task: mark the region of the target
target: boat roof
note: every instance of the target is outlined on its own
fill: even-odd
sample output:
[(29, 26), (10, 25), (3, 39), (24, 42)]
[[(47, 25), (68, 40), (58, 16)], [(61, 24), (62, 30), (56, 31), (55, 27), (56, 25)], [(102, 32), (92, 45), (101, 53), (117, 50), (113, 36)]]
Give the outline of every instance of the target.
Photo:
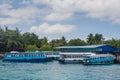
[(81, 46), (64, 46), (56, 47), (57, 49), (66, 48), (96, 48), (104, 46), (107, 46), (107, 44), (100, 44), (98, 45), (93, 45)]
[(110, 54), (98, 54), (94, 55), (90, 55), (90, 57), (114, 57), (114, 55)]
[(87, 55), (85, 54), (90, 55), (95, 55), (95, 53), (87, 52), (83, 53), (83, 52), (76, 53), (78, 52), (62, 52), (59, 54), (64, 55)]

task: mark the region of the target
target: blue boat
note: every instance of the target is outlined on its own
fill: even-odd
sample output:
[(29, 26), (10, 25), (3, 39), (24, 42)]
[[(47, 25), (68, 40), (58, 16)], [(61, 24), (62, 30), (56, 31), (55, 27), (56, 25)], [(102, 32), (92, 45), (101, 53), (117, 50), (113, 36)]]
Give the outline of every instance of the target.
[(36, 52), (32, 53), (34, 52), (31, 53), (23, 52), (18, 52), (14, 53), (6, 53), (3, 59), (3, 61), (17, 62), (42, 62), (51, 61), (52, 59), (52, 57), (47, 57), (47, 55), (39, 53), (34, 53)]
[(110, 54), (96, 54), (92, 55), (86, 56), (87, 57), (83, 60), (84, 64), (110, 64), (114, 63), (115, 57), (114, 55)]

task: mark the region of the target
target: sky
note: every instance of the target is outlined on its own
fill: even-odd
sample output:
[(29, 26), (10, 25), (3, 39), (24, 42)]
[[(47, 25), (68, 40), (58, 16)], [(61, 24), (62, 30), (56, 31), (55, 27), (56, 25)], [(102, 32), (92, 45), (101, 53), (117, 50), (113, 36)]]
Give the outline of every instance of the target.
[(27, 32), (31, 32), (36, 34), (41, 38), (45, 36), (48, 37), (49, 40), (60, 38), (63, 36), (65, 36), (67, 40), (75, 38), (79, 38), (85, 40), (86, 40), (88, 34), (90, 33), (94, 34), (98, 33), (103, 35), (103, 36), (106, 40), (114, 38), (116, 39), (120, 39), (120, 0), (0, 0), (0, 24), (3, 28), (5, 24), (6, 25), (7, 25), (9, 29), (15, 29), (17, 26), (21, 32), (22, 33)]

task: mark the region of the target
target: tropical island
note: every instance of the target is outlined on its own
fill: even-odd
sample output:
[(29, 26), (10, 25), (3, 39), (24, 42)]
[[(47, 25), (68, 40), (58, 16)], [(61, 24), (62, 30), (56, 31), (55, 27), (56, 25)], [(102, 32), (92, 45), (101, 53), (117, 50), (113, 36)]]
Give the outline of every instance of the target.
[(87, 39), (85, 40), (83, 40), (79, 38), (74, 39), (70, 39), (69, 41), (63, 36), (59, 39), (54, 39), (50, 41), (49, 42), (47, 37), (39, 38), (38, 35), (29, 32), (21, 33), (21, 31), (17, 28), (14, 30), (8, 29), (8, 27), (4, 27), (6, 28), (4, 29), (0, 27), (0, 52), (4, 52), (17, 51), (21, 52), (28, 51), (53, 51), (54, 49), (54, 47), (61, 46), (82, 46), (86, 45), (101, 44), (107, 44), (117, 48), (120, 47), (120, 39), (116, 39), (112, 38), (111, 40), (105, 40), (105, 39), (102, 34), (97, 33), (95, 34), (91, 34), (93, 33), (88, 34)]

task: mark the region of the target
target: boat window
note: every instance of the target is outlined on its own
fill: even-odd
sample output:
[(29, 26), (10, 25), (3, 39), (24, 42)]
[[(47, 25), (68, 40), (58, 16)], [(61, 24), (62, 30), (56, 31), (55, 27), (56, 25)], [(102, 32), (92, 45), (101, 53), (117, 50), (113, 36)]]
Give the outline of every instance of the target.
[(76, 58), (76, 56), (73, 57)]
[(21, 57), (25, 56), (23, 55), (22, 53)]
[(72, 56), (69, 56), (70, 59)]
[(12, 54), (11, 57), (14, 57)]
[(66, 55), (65, 58), (66, 58), (70, 57)]
[(26, 55), (29, 57), (29, 54)]

